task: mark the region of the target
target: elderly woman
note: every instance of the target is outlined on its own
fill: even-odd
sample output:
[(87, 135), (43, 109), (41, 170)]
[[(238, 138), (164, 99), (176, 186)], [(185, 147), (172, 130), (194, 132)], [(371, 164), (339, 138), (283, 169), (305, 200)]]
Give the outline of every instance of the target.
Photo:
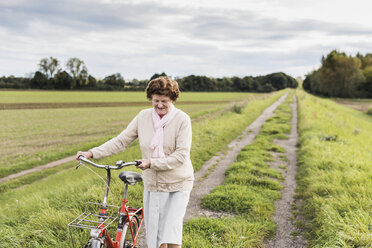
[(160, 77), (150, 81), (146, 89), (147, 98), (152, 101), (153, 108), (143, 110), (133, 119), (122, 133), (100, 146), (92, 149), (87, 152), (78, 152), (77, 156), (82, 155), (87, 158), (97, 159), (118, 153), (124, 150), (138, 137), (142, 155), (142, 164), (137, 167), (143, 170), (144, 188), (143, 203), (147, 243), (149, 248), (172, 248), (181, 247), (182, 239), (183, 220), (194, 180), (193, 169), (190, 158), (190, 152), (192, 136), (191, 122), (188, 115), (175, 107), (173, 103), (177, 100), (180, 91), (177, 82), (168, 77)]

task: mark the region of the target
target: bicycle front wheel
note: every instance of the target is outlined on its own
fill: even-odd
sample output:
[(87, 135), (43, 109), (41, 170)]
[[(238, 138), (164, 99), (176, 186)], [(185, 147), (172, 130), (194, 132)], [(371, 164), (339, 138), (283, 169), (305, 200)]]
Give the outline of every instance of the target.
[(103, 248), (107, 247), (101, 239), (96, 238), (92, 238), (85, 246), (85, 248)]
[[(126, 222), (124, 225), (122, 234), (120, 242), (120, 248), (131, 248), (135, 246), (135, 242), (132, 238), (132, 235), (129, 222)], [(135, 237), (138, 231), (139, 223), (138, 217), (135, 215), (133, 215), (130, 221), (131, 221), (133, 229), (133, 234)]]

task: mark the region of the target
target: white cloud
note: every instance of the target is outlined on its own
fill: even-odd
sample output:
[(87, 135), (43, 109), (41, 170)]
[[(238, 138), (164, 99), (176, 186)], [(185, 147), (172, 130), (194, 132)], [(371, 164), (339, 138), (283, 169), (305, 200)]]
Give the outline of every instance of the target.
[[(126, 78), (148, 78), (153, 74), (163, 72), (175, 76), (183, 76), (192, 74), (212, 76), (232, 76), (259, 75), (280, 71), (296, 76), (307, 73), (319, 65), (321, 57), (334, 48), (348, 53), (371, 52), (372, 24), (367, 20), (369, 16), (369, 2), (361, 0), (348, 1), (292, 0), (255, 0), (247, 1), (195, 0), (183, 1), (163, 0), (159, 1), (119, 0), (76, 1), (70, 0), (50, 1), (38, 0), (22, 1), (1, 1), (0, 6), (0, 75), (22, 75), (36, 70), (39, 59), (50, 56), (57, 57), (63, 64), (71, 57), (77, 57), (86, 62), (89, 71), (93, 76), (102, 77), (119, 72)], [(354, 12), (359, 14), (350, 18)]]

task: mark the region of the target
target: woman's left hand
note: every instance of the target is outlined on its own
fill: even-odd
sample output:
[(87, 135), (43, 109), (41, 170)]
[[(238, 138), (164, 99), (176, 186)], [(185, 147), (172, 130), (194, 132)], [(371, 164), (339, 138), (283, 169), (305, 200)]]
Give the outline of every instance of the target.
[(150, 168), (151, 164), (151, 161), (148, 159), (140, 159), (142, 160), (138, 160), (136, 161), (141, 161), (141, 164), (136, 167), (142, 170), (146, 170), (146, 169)]

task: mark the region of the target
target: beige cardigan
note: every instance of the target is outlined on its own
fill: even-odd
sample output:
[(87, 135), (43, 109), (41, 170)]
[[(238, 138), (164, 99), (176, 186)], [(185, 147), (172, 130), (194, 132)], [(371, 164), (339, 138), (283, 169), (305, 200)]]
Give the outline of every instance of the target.
[(151, 159), (151, 168), (143, 171), (144, 186), (147, 191), (158, 192), (190, 191), (192, 189), (194, 177), (192, 164), (190, 158), (190, 152), (192, 136), (191, 121), (188, 115), (179, 109), (176, 109), (177, 112), (174, 117), (167, 125), (164, 129), (164, 143), (163, 147), (166, 158), (151, 158), (153, 151), (150, 147), (154, 131), (152, 116), (152, 108), (143, 110), (132, 120), (124, 131), (117, 136), (98, 147), (91, 149), (94, 158), (96, 159), (109, 156), (120, 152), (124, 150), (138, 137), (143, 159)]

